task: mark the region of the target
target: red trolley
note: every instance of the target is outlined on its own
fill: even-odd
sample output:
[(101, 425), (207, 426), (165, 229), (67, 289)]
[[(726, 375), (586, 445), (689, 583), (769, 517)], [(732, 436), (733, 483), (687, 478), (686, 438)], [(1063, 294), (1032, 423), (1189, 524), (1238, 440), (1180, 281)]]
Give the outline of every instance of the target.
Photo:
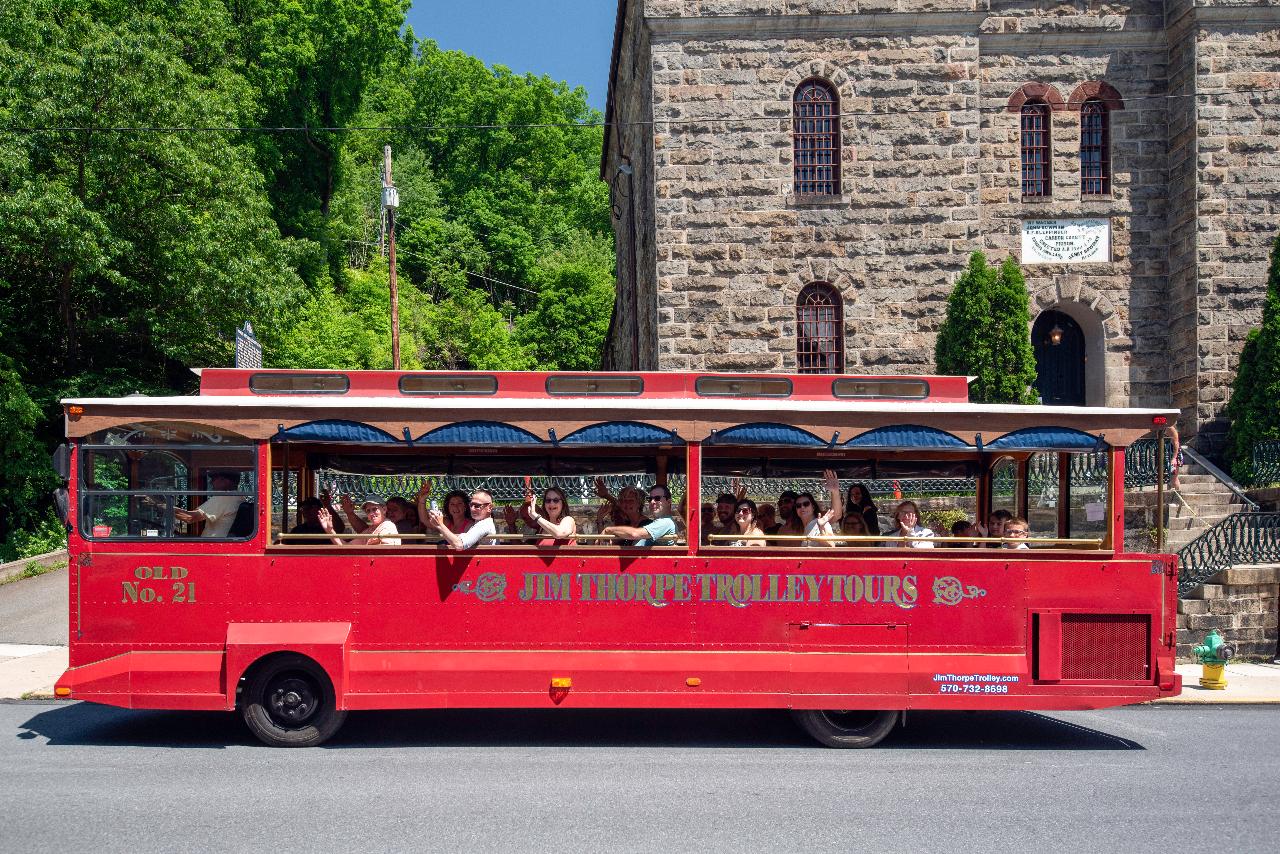
[[(686, 374), (362, 372), (206, 369), (198, 395), (66, 400), (71, 665), (55, 686), (57, 695), (130, 708), (240, 710), (253, 732), (269, 745), (314, 745), (329, 737), (352, 710), (460, 707), (717, 707), (790, 708), (806, 730), (828, 746), (867, 746), (881, 740), (908, 709), (1097, 709), (1175, 695), (1176, 565), (1171, 555), (1124, 552), (1124, 454), (1174, 413), (1147, 410), (970, 404), (965, 378)], [(516, 534), (466, 551), (450, 550), (429, 536), (405, 537), (399, 545), (336, 545), (321, 537), (288, 537), (299, 504), (334, 482), (382, 492), (484, 487), (501, 503), (530, 485), (565, 489), (581, 524), (574, 543), (546, 546)], [(734, 546), (729, 535), (706, 536), (702, 507), (728, 489), (767, 501), (785, 488), (804, 492), (826, 468), (870, 491), (886, 520), (897, 492), (915, 497), (940, 522), (1004, 509), (1031, 522), (1025, 549), (997, 538), (939, 530), (924, 549), (893, 533), (830, 536), (806, 547), (802, 537), (770, 536), (762, 549)], [(676, 542), (644, 548), (592, 534), (597, 476), (610, 488), (668, 484), (685, 506)], [(181, 520), (193, 507), (216, 499), (233, 524)]]

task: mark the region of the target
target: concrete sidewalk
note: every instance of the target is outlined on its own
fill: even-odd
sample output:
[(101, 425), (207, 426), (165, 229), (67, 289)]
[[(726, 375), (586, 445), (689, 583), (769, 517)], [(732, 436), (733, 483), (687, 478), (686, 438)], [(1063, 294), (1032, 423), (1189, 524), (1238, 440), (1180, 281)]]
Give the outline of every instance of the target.
[(0, 699), (20, 699), (25, 696), (52, 697), (54, 682), (68, 667), (68, 648), (64, 646), (49, 646), (25, 644), (0, 644)]
[(1231, 662), (1225, 667), (1226, 689), (1214, 690), (1200, 687), (1199, 680), (1202, 674), (1202, 667), (1199, 663), (1178, 664), (1176, 670), (1183, 678), (1182, 693), (1177, 697), (1155, 701), (1164, 704), (1220, 704), (1224, 703), (1257, 704), (1280, 704), (1280, 664)]

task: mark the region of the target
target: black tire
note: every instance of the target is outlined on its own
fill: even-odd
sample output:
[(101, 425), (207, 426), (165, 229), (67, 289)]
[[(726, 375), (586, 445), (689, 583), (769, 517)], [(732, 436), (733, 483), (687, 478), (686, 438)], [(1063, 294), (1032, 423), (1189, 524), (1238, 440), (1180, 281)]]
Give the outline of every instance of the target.
[(242, 713), (245, 723), (255, 736), (270, 747), (302, 747), (318, 745), (326, 741), (340, 728), (346, 717), (346, 712), (337, 710), (335, 694), (330, 680), (322, 668), (309, 658), (295, 654), (275, 656), (256, 666), (248, 679), (242, 698)]
[(809, 735), (824, 746), (835, 748), (867, 748), (876, 745), (890, 733), (898, 721), (900, 715), (899, 711), (792, 710), (792, 716), (800, 727)]

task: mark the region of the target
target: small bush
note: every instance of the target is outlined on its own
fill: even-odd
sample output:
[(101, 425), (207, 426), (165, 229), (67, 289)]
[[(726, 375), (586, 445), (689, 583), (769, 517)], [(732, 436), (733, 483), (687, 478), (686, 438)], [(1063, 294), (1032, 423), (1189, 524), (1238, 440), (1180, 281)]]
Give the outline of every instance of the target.
[(67, 534), (65, 528), (55, 518), (49, 516), (42, 519), (35, 531), (19, 530), (13, 531), (6, 542), (0, 546), (0, 564), (31, 557), (35, 557), (67, 547)]
[(958, 521), (971, 521), (968, 513), (961, 509), (943, 509), (939, 510), (922, 510), (920, 523), (940, 536), (950, 536), (951, 526)]

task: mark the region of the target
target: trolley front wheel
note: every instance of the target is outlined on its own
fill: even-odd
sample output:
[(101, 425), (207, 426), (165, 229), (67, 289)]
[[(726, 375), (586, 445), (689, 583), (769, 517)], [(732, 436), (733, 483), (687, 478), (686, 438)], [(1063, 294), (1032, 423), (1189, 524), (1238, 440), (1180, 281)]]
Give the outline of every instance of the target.
[(267, 745), (279, 747), (301, 747), (321, 744), (333, 735), (345, 720), (346, 712), (337, 710), (332, 684), (323, 669), (312, 660), (302, 655), (291, 654), (270, 658), (257, 667), (247, 683), (243, 697), (243, 719), (254, 735)]

